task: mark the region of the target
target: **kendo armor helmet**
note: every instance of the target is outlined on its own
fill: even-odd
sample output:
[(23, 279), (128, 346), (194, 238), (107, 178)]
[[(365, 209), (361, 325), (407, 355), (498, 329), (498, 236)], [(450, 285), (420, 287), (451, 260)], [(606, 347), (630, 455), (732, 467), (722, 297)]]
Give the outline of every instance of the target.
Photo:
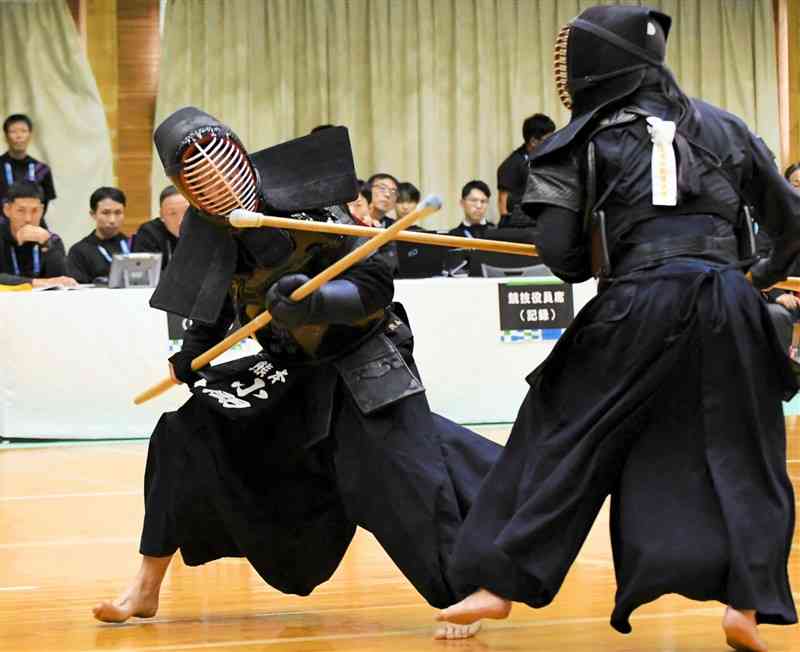
[(259, 175), (242, 143), (232, 130), (212, 116), (194, 107), (184, 107), (169, 116), (155, 131), (154, 140), (165, 172), (188, 201), (196, 208), (209, 215), (225, 216), (238, 207), (250, 211), (258, 209), (260, 181)]
[(239, 208), (251, 211), (270, 211), (289, 214), (342, 204), (352, 200), (358, 194), (351, 147), (347, 128), (333, 127), (275, 145), (250, 154), (232, 129), (202, 110), (190, 106), (179, 109), (167, 117), (155, 130), (154, 141), (165, 172), (189, 203), (208, 217), (224, 222), (231, 211)]
[(647, 7), (620, 5), (602, 5), (587, 9), (561, 29), (556, 39), (554, 51), (554, 77), (558, 94), (562, 102), (572, 113), (570, 123), (550, 136), (533, 152), (532, 159), (541, 158), (570, 144), (603, 108), (630, 95), (642, 85), (649, 69), (664, 67), (666, 44), (672, 21), (668, 15)]
[(575, 114), (584, 113), (630, 93), (640, 85), (648, 67), (660, 67), (664, 65), (667, 39), (671, 25), (671, 17), (647, 7), (629, 6), (596, 6), (586, 10), (560, 30), (555, 43), (554, 68), (556, 87), (562, 103)]

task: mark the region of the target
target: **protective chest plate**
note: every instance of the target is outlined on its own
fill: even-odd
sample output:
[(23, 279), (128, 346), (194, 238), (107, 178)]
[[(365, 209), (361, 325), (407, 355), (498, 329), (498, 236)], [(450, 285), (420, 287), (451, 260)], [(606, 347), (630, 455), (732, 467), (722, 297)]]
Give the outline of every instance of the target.
[[(294, 231), (290, 236), (295, 247), (292, 252), (283, 262), (271, 267), (260, 267), (248, 274), (235, 274), (230, 291), (241, 323), (247, 323), (265, 310), (265, 295), (270, 286), (284, 275), (299, 273), (312, 277), (348, 252), (349, 240), (328, 234)], [(328, 328), (324, 325), (320, 326), (310, 325), (294, 329), (290, 332), (291, 338), (303, 351), (312, 356), (317, 350)], [(263, 334), (258, 340), (264, 345)], [(291, 341), (287, 340), (286, 345), (290, 347)]]

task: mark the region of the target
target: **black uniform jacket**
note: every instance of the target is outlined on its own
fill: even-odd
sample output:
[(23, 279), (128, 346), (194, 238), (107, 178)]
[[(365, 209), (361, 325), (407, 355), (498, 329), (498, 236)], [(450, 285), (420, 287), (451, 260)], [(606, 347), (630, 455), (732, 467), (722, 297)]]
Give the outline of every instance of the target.
[(485, 224), (472, 224), (468, 226), (463, 223), (448, 231), (448, 235), (463, 237), (484, 238), (488, 230), (496, 229), (493, 223), (487, 221)]
[(51, 169), (48, 165), (29, 156), (22, 159), (14, 159), (6, 152), (0, 158), (0, 198), (4, 198), (7, 193), (9, 183), (9, 171), (12, 182), (24, 181), (32, 181), (38, 184), (43, 189), (45, 206), (56, 197)]
[(120, 244), (124, 241), (127, 246), (127, 237), (123, 234), (119, 234), (107, 240), (102, 240), (93, 232), (70, 248), (67, 262), (69, 275), (76, 279), (80, 283), (92, 283), (96, 278), (108, 277), (111, 265), (111, 260), (115, 254), (128, 253), (129, 249)]
[(163, 221), (159, 218), (155, 218), (140, 226), (134, 237), (132, 251), (135, 252), (141, 252), (162, 253), (162, 270), (166, 268), (177, 246), (178, 238), (169, 231)]
[[(20, 246), (11, 233), (7, 219), (0, 218), (0, 284), (11, 285), (16, 285), (29, 282), (34, 278), (46, 278), (66, 275), (66, 257), (64, 244), (58, 235), (53, 234), (45, 247), (28, 242)], [(39, 269), (37, 271), (35, 261), (37, 257), (36, 249), (38, 249)], [(14, 264), (15, 257), (17, 265)], [(46, 228), (45, 224), (41, 225)]]

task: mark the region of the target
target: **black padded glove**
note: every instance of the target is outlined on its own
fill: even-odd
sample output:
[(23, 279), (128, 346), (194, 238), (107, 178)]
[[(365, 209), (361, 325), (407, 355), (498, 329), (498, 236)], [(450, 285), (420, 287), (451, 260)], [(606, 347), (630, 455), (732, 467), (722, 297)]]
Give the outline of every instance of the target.
[(191, 362), (199, 354), (188, 351), (182, 350), (167, 358), (173, 367), (176, 378), (190, 387), (196, 382), (202, 378), (199, 374), (191, 369)]
[(784, 273), (771, 269), (771, 259), (767, 258), (761, 258), (749, 269), (754, 287), (760, 290), (763, 290), (786, 278)]
[(333, 323), (340, 324), (350, 324), (366, 317), (365, 310), (357, 286), (350, 281), (340, 279), (329, 282), (302, 300), (297, 302), (289, 298), (292, 292), (309, 280), (305, 274), (291, 274), (283, 277), (270, 287), (266, 295), (266, 305), (274, 320), (278, 325), (289, 329), (308, 324), (316, 325)]

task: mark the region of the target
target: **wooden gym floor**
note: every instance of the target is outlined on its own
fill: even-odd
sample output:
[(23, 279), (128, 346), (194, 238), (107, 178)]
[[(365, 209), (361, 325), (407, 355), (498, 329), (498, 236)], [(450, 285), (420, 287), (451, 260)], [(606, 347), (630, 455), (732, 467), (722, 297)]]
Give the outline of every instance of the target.
[[(509, 621), (487, 623), (477, 637), (468, 641), (432, 642), (432, 611), (404, 579), (369, 534), (360, 530), (335, 577), (308, 597), (285, 596), (265, 585), (243, 560), (223, 560), (198, 568), (186, 568), (176, 556), (162, 589), (160, 611), (153, 620), (133, 619), (126, 625), (107, 625), (94, 621), (89, 610), (99, 599), (115, 597), (127, 584), (138, 567), (138, 537), (143, 511), (141, 486), (147, 443), (135, 442), (0, 449), (0, 648), (3, 652), (40, 651), (71, 652), (95, 650), (156, 651), (319, 652), (415, 651), (420, 650), (598, 652), (693, 652), (726, 650), (719, 625), (723, 608), (715, 603), (696, 603), (671, 595), (641, 609), (632, 618), (634, 633), (623, 637), (608, 626), (615, 586), (607, 528), (607, 509), (602, 513), (555, 603), (539, 611), (516, 605)], [(761, 627), (772, 652), (800, 651), (800, 627)], [(797, 492), (800, 488), (800, 420), (788, 418), (790, 471)], [(790, 566), (796, 601), (800, 601), (800, 541), (797, 537)], [(507, 429), (483, 432), (502, 442)]]

